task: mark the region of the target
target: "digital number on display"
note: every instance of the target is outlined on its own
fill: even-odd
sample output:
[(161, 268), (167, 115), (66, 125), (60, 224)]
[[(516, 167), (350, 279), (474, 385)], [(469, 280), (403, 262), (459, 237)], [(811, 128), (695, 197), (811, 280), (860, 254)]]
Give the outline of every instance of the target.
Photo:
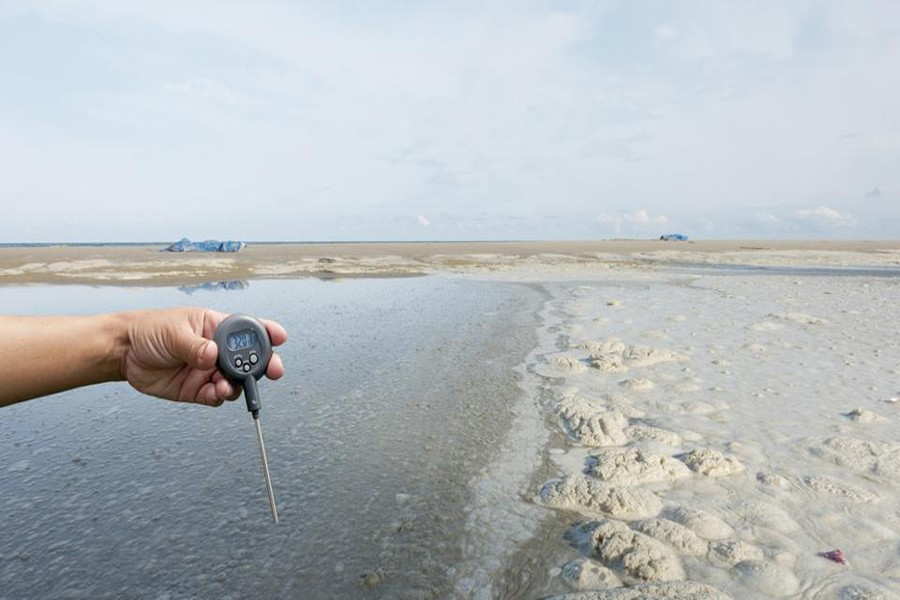
[(232, 334), (228, 336), (226, 344), (229, 350), (233, 352), (252, 347), (258, 343), (258, 339), (256, 333), (251, 330), (245, 330), (240, 332)]

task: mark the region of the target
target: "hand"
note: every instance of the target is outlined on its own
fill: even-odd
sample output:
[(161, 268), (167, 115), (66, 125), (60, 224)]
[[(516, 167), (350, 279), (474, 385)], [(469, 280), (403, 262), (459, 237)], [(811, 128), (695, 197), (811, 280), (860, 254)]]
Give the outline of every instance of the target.
[[(211, 406), (220, 406), (224, 400), (233, 400), (240, 395), (242, 389), (231, 384), (216, 368), (218, 349), (212, 338), (217, 325), (228, 315), (212, 310), (197, 308), (176, 309), (128, 313), (127, 339), (120, 365), (121, 375), (138, 391), (170, 400), (199, 403)], [(283, 327), (274, 321), (261, 320), (268, 332), (274, 347), (287, 341), (287, 334)], [(265, 374), (269, 379), (279, 379), (285, 373), (279, 354), (273, 354)]]

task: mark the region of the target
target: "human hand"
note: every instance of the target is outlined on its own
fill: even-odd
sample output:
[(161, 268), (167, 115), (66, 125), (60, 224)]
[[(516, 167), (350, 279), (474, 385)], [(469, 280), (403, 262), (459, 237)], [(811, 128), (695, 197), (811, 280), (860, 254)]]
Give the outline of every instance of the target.
[[(242, 390), (225, 379), (216, 367), (218, 348), (212, 339), (217, 326), (228, 315), (212, 310), (197, 307), (127, 313), (125, 349), (120, 362), (121, 377), (142, 393), (177, 401), (198, 403), (213, 406), (220, 406), (224, 400), (235, 400)], [(261, 320), (268, 332), (274, 347), (287, 341), (287, 334), (283, 327), (274, 321)], [(284, 367), (278, 353), (272, 355), (265, 375), (271, 379), (278, 379), (284, 375)]]

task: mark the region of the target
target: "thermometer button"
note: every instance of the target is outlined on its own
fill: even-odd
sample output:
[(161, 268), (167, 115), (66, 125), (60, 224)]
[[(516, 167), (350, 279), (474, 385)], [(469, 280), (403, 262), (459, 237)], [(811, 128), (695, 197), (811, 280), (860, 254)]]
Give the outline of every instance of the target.
[(258, 361), (258, 355), (255, 353), (251, 353), (249, 356), (249, 362), (253, 365), (255, 365)]
[(244, 363), (243, 367), (243, 371), (245, 372), (249, 372), (251, 369), (251, 365), (248, 363)]
[(239, 356), (238, 356), (234, 358), (234, 365), (239, 368), (243, 365), (243, 361), (241, 357)]

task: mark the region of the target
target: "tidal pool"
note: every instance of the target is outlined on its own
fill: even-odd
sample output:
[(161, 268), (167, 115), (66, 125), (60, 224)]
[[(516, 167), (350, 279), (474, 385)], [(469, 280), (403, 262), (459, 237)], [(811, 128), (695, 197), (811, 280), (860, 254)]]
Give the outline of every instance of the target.
[(0, 312), (23, 314), (75, 314), (195, 304), (278, 319), (290, 331), (290, 341), (280, 349), (288, 372), (280, 382), (261, 381), (261, 416), (281, 522), (271, 524), (252, 421), (242, 400), (214, 409), (143, 397), (125, 384), (109, 384), (76, 390), (3, 409), (0, 428), (0, 598), (207, 598), (442, 597), (453, 593), (466, 540), (466, 511), (473, 494), (472, 484), (507, 435), (515, 403), (523, 393), (516, 368), (535, 345), (536, 317), (542, 294), (524, 285), (428, 277), (409, 279), (256, 281), (198, 289), (61, 286), (9, 286), (0, 288)]

